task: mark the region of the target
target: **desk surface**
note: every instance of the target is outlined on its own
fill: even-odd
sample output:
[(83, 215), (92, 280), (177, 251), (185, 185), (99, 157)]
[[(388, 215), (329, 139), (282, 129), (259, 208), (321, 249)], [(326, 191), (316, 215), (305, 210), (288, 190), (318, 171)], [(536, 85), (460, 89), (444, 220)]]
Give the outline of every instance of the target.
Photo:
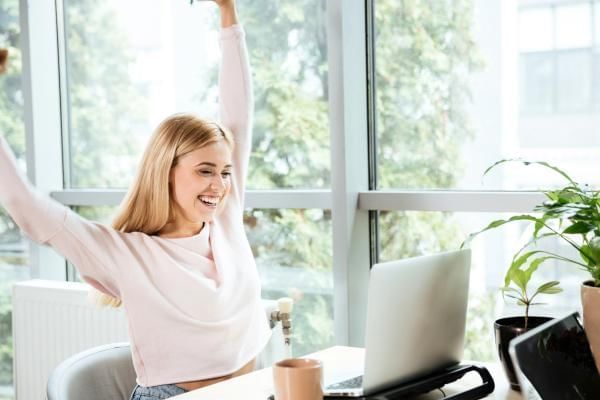
[[(232, 399), (259, 400), (266, 400), (269, 395), (273, 393), (272, 373), (271, 368), (265, 368), (251, 373), (177, 396), (172, 398), (179, 400), (215, 400), (219, 399), (226, 400)], [(360, 374), (360, 369), (364, 363), (364, 349), (352, 347), (336, 346), (306, 356), (323, 360), (325, 384), (349, 378)], [(482, 364), (487, 367), (494, 378), (496, 385), (495, 391), (486, 398), (500, 400), (520, 400), (521, 396), (516, 392), (510, 390), (501, 366), (497, 364)], [(459, 392), (463, 388), (467, 388), (480, 383), (479, 377), (470, 372), (461, 380), (445, 387), (446, 395)], [(417, 398), (421, 400), (431, 400), (444, 398), (439, 391), (435, 391)]]

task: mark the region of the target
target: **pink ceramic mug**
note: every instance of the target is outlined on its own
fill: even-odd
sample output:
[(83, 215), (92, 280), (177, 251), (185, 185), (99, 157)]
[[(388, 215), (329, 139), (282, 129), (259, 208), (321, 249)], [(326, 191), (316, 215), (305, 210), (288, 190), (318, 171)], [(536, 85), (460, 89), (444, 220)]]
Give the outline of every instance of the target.
[(322, 387), (323, 379), (323, 369), (321, 360), (294, 358), (280, 361), (273, 366), (273, 374), (275, 394), (275, 400), (323, 400), (323, 391)]

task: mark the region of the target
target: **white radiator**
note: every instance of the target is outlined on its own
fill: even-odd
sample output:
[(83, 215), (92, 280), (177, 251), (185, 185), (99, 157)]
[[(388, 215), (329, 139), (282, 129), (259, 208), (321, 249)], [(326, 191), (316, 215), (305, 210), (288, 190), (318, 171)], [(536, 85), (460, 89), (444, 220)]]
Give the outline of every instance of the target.
[(123, 310), (96, 306), (87, 300), (88, 286), (80, 283), (39, 280), (20, 282), (13, 286), (13, 327), (15, 395), (17, 400), (37, 400), (46, 398), (46, 382), (51, 372), (58, 363), (76, 353), (94, 346), (107, 343), (128, 341), (127, 328)]
[[(126, 321), (122, 308), (116, 309), (96, 306), (87, 301), (88, 285), (80, 283), (39, 280), (32, 280), (14, 284), (13, 289), (13, 333), (14, 355), (14, 379), (16, 400), (37, 400), (46, 398), (46, 382), (51, 372), (61, 361), (78, 352), (101, 344), (128, 341)], [(283, 339), (279, 325), (274, 332), (273, 338), (260, 357), (259, 366), (269, 365), (283, 354)], [(276, 308), (276, 301), (263, 300), (266, 313)]]

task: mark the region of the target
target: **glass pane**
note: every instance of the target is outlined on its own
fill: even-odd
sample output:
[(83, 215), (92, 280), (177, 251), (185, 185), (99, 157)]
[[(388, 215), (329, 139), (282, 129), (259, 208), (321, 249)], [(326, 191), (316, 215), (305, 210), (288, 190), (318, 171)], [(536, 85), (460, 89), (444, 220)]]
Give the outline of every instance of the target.
[[(31, 274), (29, 266), (28, 246), (19, 229), (0, 206), (0, 400), (14, 399), (13, 378), (12, 297), (12, 285), (16, 282), (29, 279)], [(21, 84), (21, 59), (19, 17), (19, 0), (1, 0), (0, 5), (0, 48), (8, 48), (9, 52), (8, 70), (5, 75), (0, 76), (0, 133), (7, 141), (15, 153), (20, 164), (24, 170), (25, 135), (23, 117), (23, 96)]]
[[(89, 0), (67, 0), (65, 4), (71, 167), (71, 187), (83, 188), (126, 187), (132, 179), (138, 159), (153, 129), (163, 118), (172, 113), (190, 111), (209, 118), (217, 118), (218, 21), (216, 7), (213, 3), (162, 0), (151, 8), (142, 0), (123, 2), (112, 0), (99, 3)], [(250, 165), (249, 188), (300, 187), (321, 188), (329, 185), (329, 156), (325, 19), (325, 0), (272, 2), (265, 0), (239, 0), (239, 11), (246, 30), (255, 83), (254, 151)]]
[(554, 58), (552, 53), (529, 53), (520, 56), (520, 110), (524, 113), (535, 113), (539, 114), (552, 112), (554, 108)]
[(326, 0), (283, 0), (275, 2), (271, 0), (239, 0), (239, 9), (248, 37), (248, 45), (254, 72), (255, 112), (253, 147), (248, 184), (249, 188), (261, 189), (282, 188), (322, 188), (330, 186), (330, 159), (329, 146), (327, 42), (326, 27)]
[[(470, 246), (472, 250), (472, 260), (465, 351), (464, 360), (497, 361), (493, 337), (493, 321), (501, 316), (523, 315), (524, 309), (511, 301), (503, 301), (499, 288), (504, 285), (504, 276), (513, 254), (527, 242), (532, 233), (531, 229), (522, 224), (515, 223), (482, 234), (474, 239)], [(494, 220), (511, 218), (509, 214), (420, 212), (380, 212), (380, 235), (381, 261), (385, 261), (444, 251), (457, 250), (468, 234), (481, 230)], [(575, 265), (558, 262), (548, 262), (541, 265), (533, 276), (529, 285), (530, 295), (540, 284), (553, 280), (559, 280), (565, 292), (555, 295), (543, 295), (535, 299), (548, 304), (532, 306), (530, 315), (543, 315), (558, 316), (580, 307), (579, 285), (587, 278)], [(563, 242), (551, 241), (542, 243), (544, 250), (579, 259), (570, 247)]]
[(591, 3), (583, 3), (556, 7), (556, 48), (561, 49), (589, 47), (592, 45), (592, 37), (591, 24), (592, 16)]
[(75, 212), (88, 219), (92, 221), (96, 221), (107, 225), (111, 225), (113, 217), (114, 217), (118, 209), (118, 206), (75, 206), (71, 208), (75, 211)]
[(593, 79), (592, 98), (594, 110), (596, 112), (600, 111), (600, 53), (594, 51), (593, 58), (593, 66), (592, 75)]
[[(483, 172), (498, 160), (516, 158), (547, 161), (571, 173), (576, 180), (595, 186), (600, 185), (600, 176), (594, 172), (600, 167), (600, 125), (590, 103), (593, 82), (598, 78), (583, 54), (577, 55), (579, 61), (561, 59), (566, 50), (555, 51), (542, 39), (555, 36), (551, 24), (551, 8), (506, 8), (502, 1), (479, 2), (474, 0), (401, 2), (390, 0), (377, 0), (375, 10), (377, 165), (378, 189), (534, 190), (564, 184), (562, 176), (536, 167), (525, 167), (516, 163), (502, 165), (482, 179)], [(516, 32), (519, 21), (526, 29)]]
[(309, 209), (305, 210), (258, 210), (248, 210), (244, 217), (248, 236), (257, 264), (261, 278), (263, 298), (275, 299), (285, 296), (295, 299), (293, 321), (294, 326), (293, 349), (294, 356), (302, 355), (334, 345), (333, 304), (332, 237), (331, 214), (328, 210)]
[[(333, 310), (332, 234), (331, 215), (330, 211), (317, 209), (297, 210), (256, 209), (246, 211), (244, 218), (246, 230), (261, 278), (263, 298), (276, 300), (281, 297), (290, 297), (295, 300), (293, 322), (293, 355), (302, 355), (334, 345)], [(116, 207), (75, 207), (74, 210), (87, 218), (109, 224)], [(81, 281), (75, 270), (76, 280)]]
[(557, 106), (559, 112), (587, 111), (591, 109), (592, 69), (592, 53), (588, 50), (573, 50), (569, 51), (564, 51), (557, 54)]
[[(141, 0), (121, 2), (115, 0), (99, 2), (87, 0), (65, 1), (65, 20), (70, 134), (71, 186), (78, 188), (125, 188), (131, 180), (146, 142), (156, 125), (166, 116), (177, 111), (192, 111), (213, 117), (216, 111), (210, 100), (211, 92), (206, 90), (215, 78), (212, 70), (217, 61), (216, 55), (218, 51), (212, 13), (201, 7), (190, 7), (189, 3), (161, 1), (151, 7)], [(184, 25), (187, 31), (180, 31)]]
[(596, 0), (595, 0), (593, 4), (593, 17), (594, 15), (593, 24), (594, 31), (593, 40), (593, 45), (597, 47), (600, 43), (600, 1)]
[(519, 14), (519, 50), (522, 52), (551, 50), (553, 47), (553, 21), (552, 8), (546, 7), (524, 8)]

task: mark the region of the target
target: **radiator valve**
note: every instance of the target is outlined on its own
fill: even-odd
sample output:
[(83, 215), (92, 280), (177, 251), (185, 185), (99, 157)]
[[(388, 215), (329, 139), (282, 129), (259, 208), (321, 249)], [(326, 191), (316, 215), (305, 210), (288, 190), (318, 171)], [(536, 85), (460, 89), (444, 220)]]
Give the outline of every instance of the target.
[(291, 358), (291, 345), (292, 323), (291, 313), (293, 308), (293, 299), (285, 297), (277, 300), (278, 306), (278, 310), (272, 311), (271, 314), (271, 323), (273, 327), (277, 321), (281, 321), (285, 348), (286, 350), (286, 358)]

